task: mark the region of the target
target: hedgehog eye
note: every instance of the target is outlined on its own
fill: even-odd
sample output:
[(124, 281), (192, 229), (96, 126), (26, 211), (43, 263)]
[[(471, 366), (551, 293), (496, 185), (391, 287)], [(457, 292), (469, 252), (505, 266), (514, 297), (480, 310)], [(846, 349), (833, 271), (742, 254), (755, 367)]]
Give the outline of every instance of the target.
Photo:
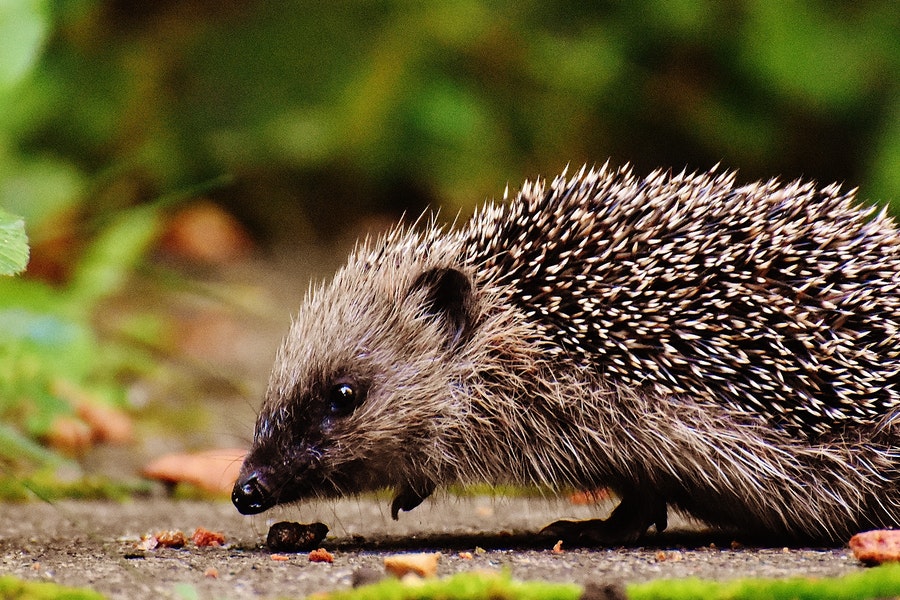
[(358, 388), (353, 382), (345, 381), (340, 381), (331, 387), (327, 395), (328, 409), (331, 415), (336, 416), (344, 416), (348, 415), (360, 404), (362, 397)]

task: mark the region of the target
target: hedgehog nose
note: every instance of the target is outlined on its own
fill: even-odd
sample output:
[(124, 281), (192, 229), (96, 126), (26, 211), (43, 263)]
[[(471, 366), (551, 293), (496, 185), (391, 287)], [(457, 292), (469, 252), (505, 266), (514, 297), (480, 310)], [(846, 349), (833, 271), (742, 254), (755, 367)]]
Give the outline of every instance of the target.
[(246, 515), (258, 514), (274, 506), (275, 502), (270, 492), (261, 480), (258, 472), (251, 472), (236, 482), (231, 497), (233, 503), (240, 513)]

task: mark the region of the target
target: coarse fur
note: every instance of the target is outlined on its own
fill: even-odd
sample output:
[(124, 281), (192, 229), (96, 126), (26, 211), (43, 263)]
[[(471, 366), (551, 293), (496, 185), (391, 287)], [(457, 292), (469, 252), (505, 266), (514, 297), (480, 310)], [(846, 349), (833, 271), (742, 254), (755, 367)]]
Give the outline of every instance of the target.
[(604, 167), (526, 184), (513, 201), (487, 204), (461, 229), (399, 227), (380, 239), (362, 244), (329, 284), (312, 289), (279, 350), (250, 451), (232, 497), (245, 514), (312, 496), (334, 496), (387, 487), (398, 490), (392, 511), (411, 510), (441, 484), (485, 482), (537, 485), (553, 489), (611, 487), (623, 500), (608, 522), (556, 523), (549, 531), (580, 543), (633, 541), (654, 523), (664, 529), (666, 505), (710, 524), (802, 540), (839, 541), (864, 528), (900, 525), (900, 456), (897, 412), (900, 401), (900, 234), (889, 216), (856, 206), (853, 192), (801, 182), (736, 185), (733, 173), (655, 173), (640, 179), (629, 169)]

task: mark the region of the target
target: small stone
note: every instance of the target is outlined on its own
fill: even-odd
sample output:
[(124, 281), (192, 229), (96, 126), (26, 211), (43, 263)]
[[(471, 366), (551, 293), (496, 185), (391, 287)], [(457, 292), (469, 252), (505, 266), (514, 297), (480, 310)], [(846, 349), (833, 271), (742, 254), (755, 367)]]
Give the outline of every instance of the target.
[(214, 532), (201, 527), (197, 527), (191, 537), (192, 542), (199, 547), (220, 546), (224, 545), (225, 541), (224, 533)]
[(408, 573), (413, 573), (421, 577), (432, 577), (436, 575), (438, 561), (440, 557), (440, 553), (421, 553), (417, 554), (403, 554), (385, 557), (384, 562), (386, 571), (401, 579)]
[(376, 583), (383, 579), (383, 573), (375, 569), (363, 567), (355, 570), (352, 574), (351, 579), (351, 584), (353, 588), (359, 587)]
[(581, 595), (579, 600), (627, 600), (627, 595), (624, 586), (618, 583), (605, 583), (587, 582)]
[(173, 548), (178, 549), (183, 548), (186, 544), (187, 540), (185, 535), (181, 530), (158, 531), (155, 536), (159, 547)]
[(881, 564), (887, 562), (900, 562), (900, 530), (874, 530), (854, 535), (849, 542), (849, 546), (856, 558), (865, 564), (870, 565)]
[(308, 558), (310, 562), (320, 562), (333, 563), (334, 557), (330, 552), (323, 548), (319, 548), (314, 550), (309, 553)]

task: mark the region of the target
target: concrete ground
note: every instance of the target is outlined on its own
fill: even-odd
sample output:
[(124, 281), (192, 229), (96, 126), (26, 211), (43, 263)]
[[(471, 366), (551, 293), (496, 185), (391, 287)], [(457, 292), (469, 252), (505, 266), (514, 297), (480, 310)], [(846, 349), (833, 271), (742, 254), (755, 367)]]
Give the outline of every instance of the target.
[[(113, 598), (301, 598), (311, 593), (349, 587), (356, 572), (382, 572), (385, 555), (414, 551), (440, 551), (439, 575), (486, 569), (508, 569), (516, 579), (585, 583), (629, 582), (694, 576), (715, 579), (743, 577), (835, 576), (863, 569), (846, 548), (791, 548), (732, 545), (733, 536), (702, 530), (676, 518), (670, 520), (670, 530), (630, 548), (550, 550), (548, 542), (531, 534), (555, 519), (603, 516), (604, 507), (575, 506), (559, 500), (446, 497), (427, 501), (412, 513), (402, 513), (398, 522), (390, 520), (387, 500), (355, 499), (275, 509), (257, 517), (241, 517), (229, 503), (141, 499), (126, 503), (73, 502), (0, 505), (0, 572), (28, 579), (91, 587)], [(322, 545), (334, 554), (334, 563), (311, 563), (305, 553), (293, 555), (286, 561), (274, 561), (264, 544), (269, 524), (282, 520), (325, 523), (332, 530)], [(142, 534), (180, 528), (188, 537), (197, 526), (225, 533), (227, 544), (221, 548), (137, 550), (135, 546)], [(460, 552), (472, 552), (472, 559), (460, 557)]]

